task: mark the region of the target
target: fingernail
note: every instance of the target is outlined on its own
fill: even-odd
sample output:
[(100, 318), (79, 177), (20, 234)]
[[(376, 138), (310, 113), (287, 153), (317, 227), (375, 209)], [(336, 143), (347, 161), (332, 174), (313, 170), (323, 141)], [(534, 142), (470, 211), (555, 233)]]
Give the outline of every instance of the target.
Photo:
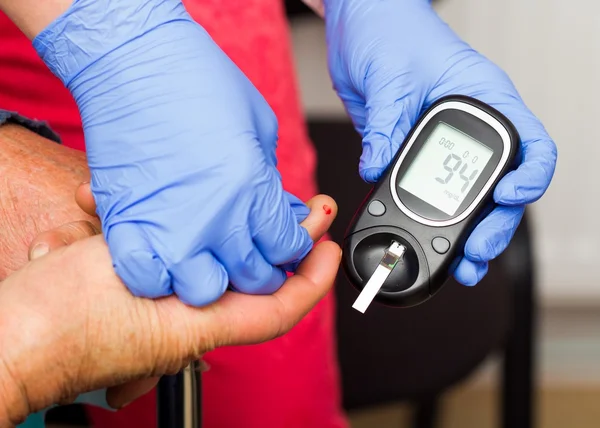
[(49, 246), (45, 243), (42, 243), (35, 245), (31, 252), (30, 257), (31, 260), (33, 260), (43, 256), (49, 252)]

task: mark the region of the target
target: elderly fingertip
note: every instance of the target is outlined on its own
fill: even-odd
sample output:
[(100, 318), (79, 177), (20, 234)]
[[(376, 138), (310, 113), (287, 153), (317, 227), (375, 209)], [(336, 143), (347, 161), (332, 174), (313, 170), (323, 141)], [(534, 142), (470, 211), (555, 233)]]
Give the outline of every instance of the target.
[(325, 206), (331, 209), (331, 212), (327, 215), (337, 216), (338, 212), (338, 206), (336, 201), (332, 198), (328, 196), (327, 195), (328, 202), (327, 200), (327, 204), (324, 204), (324, 209), (325, 211)]
[(324, 213), (328, 215), (332, 214), (336, 214), (338, 209), (336, 201), (330, 196), (325, 194), (317, 194), (305, 203), (311, 214), (312, 213), (317, 213), (319, 214)]

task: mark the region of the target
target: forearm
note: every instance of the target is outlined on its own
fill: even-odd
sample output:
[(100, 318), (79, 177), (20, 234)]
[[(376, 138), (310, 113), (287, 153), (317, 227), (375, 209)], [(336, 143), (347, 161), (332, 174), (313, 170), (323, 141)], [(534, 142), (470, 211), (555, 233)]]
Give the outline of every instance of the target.
[(34, 0), (0, 0), (0, 10), (4, 12), (24, 33), (28, 38), (32, 39), (61, 14), (66, 11), (74, 0), (46, 0), (42, 1)]
[(84, 153), (64, 147), (17, 124), (5, 124), (0, 127), (0, 279), (21, 268), (27, 261), (27, 251), (32, 239), (39, 233), (76, 220), (94, 220), (83, 212), (76, 204), (74, 198), (74, 191), (81, 182), (87, 180), (89, 176)]

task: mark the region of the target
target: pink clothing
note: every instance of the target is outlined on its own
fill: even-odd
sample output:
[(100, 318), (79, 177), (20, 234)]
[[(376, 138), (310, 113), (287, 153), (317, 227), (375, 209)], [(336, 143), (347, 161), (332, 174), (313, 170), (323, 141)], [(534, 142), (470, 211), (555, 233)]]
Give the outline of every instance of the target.
[[(203, 420), (205, 428), (348, 428), (340, 403), (340, 390), (335, 341), (334, 298), (331, 293), (287, 335), (262, 345), (218, 349), (206, 355), (206, 361), (213, 367), (203, 375)], [(285, 189), (306, 201), (317, 193), (315, 174), (315, 151), (308, 137), (297, 88), (289, 32), (282, 2), (278, 0), (186, 0), (185, 4), (192, 16), (209, 31), (219, 45), (246, 74), (268, 101), (278, 117), (280, 140), (277, 155)], [(5, 16), (0, 15), (0, 104), (3, 109), (15, 110), (26, 116), (46, 120), (61, 136), (66, 146), (84, 150), (84, 139), (77, 107), (69, 93), (38, 58), (30, 43)], [(151, 427), (156, 425), (154, 391), (121, 411), (112, 413), (94, 408), (88, 408), (94, 426), (112, 428)]]

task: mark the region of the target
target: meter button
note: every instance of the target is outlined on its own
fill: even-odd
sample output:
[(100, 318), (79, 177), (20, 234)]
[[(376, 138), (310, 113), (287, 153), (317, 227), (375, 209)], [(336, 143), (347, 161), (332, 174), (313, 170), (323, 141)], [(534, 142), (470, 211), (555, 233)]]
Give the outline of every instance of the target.
[(446, 238), (440, 237), (435, 237), (432, 241), (432, 246), (435, 251), (440, 254), (444, 254), (448, 251), (450, 247), (450, 243)]
[(372, 201), (371, 201), (368, 207), (368, 211), (370, 215), (377, 216), (381, 216), (385, 213), (386, 209), (384, 204), (378, 200), (374, 200)]

